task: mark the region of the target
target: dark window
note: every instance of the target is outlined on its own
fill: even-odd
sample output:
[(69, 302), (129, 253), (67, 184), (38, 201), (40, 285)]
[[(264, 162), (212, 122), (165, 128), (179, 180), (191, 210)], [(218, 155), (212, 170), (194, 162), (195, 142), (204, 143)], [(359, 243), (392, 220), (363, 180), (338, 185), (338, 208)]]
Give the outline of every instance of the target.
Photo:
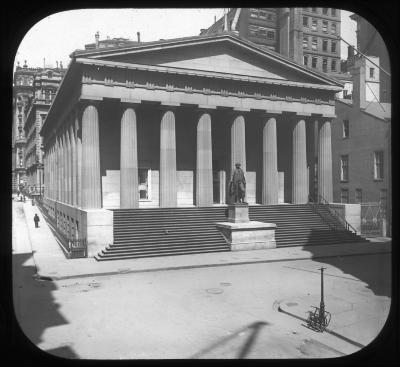
[(303, 64), (306, 66), (308, 66), (308, 56), (304, 55), (303, 58)]
[(348, 203), (349, 201), (349, 194), (348, 189), (341, 189), (341, 203)]
[(332, 71), (336, 71), (336, 60), (331, 60), (331, 69)]
[(349, 138), (349, 120), (343, 120), (343, 138)]
[(331, 10), (331, 14), (332, 16), (336, 16), (336, 9), (332, 8)]
[(304, 16), (303, 17), (303, 25), (304, 27), (308, 27), (308, 17)]
[(341, 181), (343, 181), (347, 182), (349, 178), (348, 171), (349, 173), (349, 159), (348, 155), (341, 155), (341, 178), (340, 176)]
[(328, 8), (322, 8), (322, 13), (325, 15), (329, 14), (328, 13)]
[(270, 39), (275, 39), (275, 32), (273, 31), (267, 31), (267, 38)]
[(336, 52), (336, 42), (332, 41), (331, 44), (331, 52), (334, 53)]
[(373, 68), (369, 68), (369, 76), (370, 78), (374, 78), (375, 76), (374, 75), (375, 69)]
[(317, 66), (317, 58), (316, 57), (312, 57), (312, 66), (311, 64), (312, 68), (316, 68)]
[(312, 10), (312, 12), (317, 13), (317, 8), (311, 8)]
[(387, 203), (387, 190), (385, 189), (381, 189), (380, 192), (380, 197), (379, 199), (381, 207), (384, 207), (382, 208), (386, 209)]
[(324, 72), (327, 72), (328, 66), (328, 60), (325, 58), (323, 58), (322, 63), (322, 68)]
[(332, 34), (336, 34), (337, 29), (336, 24), (337, 23), (331, 23), (331, 32)]
[(325, 40), (325, 38), (322, 42), (322, 50), (326, 52), (328, 51), (328, 40)]
[(378, 151), (374, 153), (374, 179), (379, 180), (383, 179), (384, 177), (384, 158), (383, 151)]

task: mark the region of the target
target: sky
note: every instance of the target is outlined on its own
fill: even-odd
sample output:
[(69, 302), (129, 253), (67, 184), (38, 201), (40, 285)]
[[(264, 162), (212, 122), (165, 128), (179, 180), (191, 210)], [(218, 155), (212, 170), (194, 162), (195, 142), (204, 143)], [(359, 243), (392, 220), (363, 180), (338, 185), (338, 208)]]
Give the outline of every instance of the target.
[[(214, 23), (214, 15), (218, 19), (223, 16), (223, 8), (207, 9), (91, 9), (73, 10), (56, 13), (45, 18), (38, 22), (27, 32), (20, 45), (16, 54), (15, 63), (19, 60), (21, 67), (26, 59), (28, 67), (44, 67), (44, 60), (46, 66), (55, 67), (57, 61), (61, 61), (65, 68), (70, 60), (69, 56), (75, 49), (84, 49), (84, 45), (95, 41), (95, 33), (99, 31), (101, 39), (120, 37), (137, 40), (137, 32), (141, 32), (141, 42), (198, 35), (201, 28), (207, 28)], [(341, 21), (342, 37), (352, 45), (356, 45), (356, 23), (349, 18), (350, 12), (341, 10)], [(347, 46), (341, 41), (341, 56), (343, 60), (347, 57)]]

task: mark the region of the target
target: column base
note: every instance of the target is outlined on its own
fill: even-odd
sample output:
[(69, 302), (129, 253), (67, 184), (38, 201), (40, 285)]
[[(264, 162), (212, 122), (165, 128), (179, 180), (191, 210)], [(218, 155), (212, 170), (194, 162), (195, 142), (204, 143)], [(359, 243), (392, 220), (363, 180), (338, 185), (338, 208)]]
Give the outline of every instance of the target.
[(89, 210), (84, 210), (86, 222), (86, 233), (88, 253), (88, 257), (93, 257), (99, 253), (103, 249), (108, 245), (113, 243), (113, 212), (109, 210), (103, 209), (93, 209)]
[(267, 223), (256, 221), (250, 221), (246, 223), (221, 222), (216, 224), (218, 229), (223, 235), (231, 247), (231, 251), (253, 250), (275, 248), (276, 246), (275, 236), (276, 224), (272, 223)]

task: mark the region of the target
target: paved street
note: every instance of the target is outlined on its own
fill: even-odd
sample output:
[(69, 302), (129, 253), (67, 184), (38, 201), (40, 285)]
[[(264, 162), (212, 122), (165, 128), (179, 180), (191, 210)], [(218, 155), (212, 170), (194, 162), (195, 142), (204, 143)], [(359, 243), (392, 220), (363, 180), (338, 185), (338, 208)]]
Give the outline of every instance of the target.
[[(34, 278), (35, 264), (30, 244), (33, 222), (26, 223), (22, 204), (14, 204), (13, 239), (14, 257), (14, 302), (18, 319), (26, 335), (42, 349), (54, 354), (70, 358), (118, 359), (133, 358), (300, 358), (333, 357), (353, 353), (372, 341), (384, 324), (390, 308), (390, 253), (330, 257), (317, 260), (312, 259), (213, 267), (108, 275), (97, 275), (49, 281)], [(325, 308), (333, 314), (330, 326), (332, 333), (318, 333), (307, 328), (299, 317), (306, 317), (305, 312), (312, 306), (320, 306), (320, 266), (325, 266)], [(41, 227), (34, 232), (37, 236), (45, 224), (41, 222)]]

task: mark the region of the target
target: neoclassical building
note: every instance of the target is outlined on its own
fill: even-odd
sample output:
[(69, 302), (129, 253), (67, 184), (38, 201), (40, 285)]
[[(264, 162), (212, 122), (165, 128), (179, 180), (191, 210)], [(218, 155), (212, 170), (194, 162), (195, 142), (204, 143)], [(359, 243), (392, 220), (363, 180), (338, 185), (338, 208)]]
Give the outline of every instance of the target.
[(121, 47), (75, 51), (71, 55), (72, 60), (42, 127), (44, 158), (45, 205), (67, 235), (86, 237), (89, 245), (89, 256), (112, 241), (113, 209), (125, 208), (175, 207), (224, 205), (230, 201), (226, 190), (235, 162), (241, 163), (247, 178), (247, 200), (250, 205), (267, 205), (283, 203), (307, 203), (308, 195), (316, 192), (332, 202), (332, 170), (331, 121), (335, 116), (334, 95), (344, 87), (340, 82), (294, 62), (274, 52), (243, 39), (232, 33), (227, 33), (151, 42), (132, 42)]

